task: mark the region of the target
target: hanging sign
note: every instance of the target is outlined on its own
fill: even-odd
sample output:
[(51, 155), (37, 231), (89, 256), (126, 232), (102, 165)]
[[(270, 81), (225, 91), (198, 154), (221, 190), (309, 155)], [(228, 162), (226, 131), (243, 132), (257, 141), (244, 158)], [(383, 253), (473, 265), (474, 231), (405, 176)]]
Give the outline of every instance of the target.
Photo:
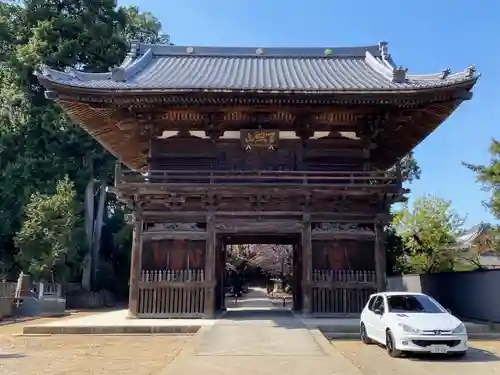
[(275, 130), (257, 130), (241, 130), (241, 136), (243, 147), (247, 150), (254, 148), (266, 148), (272, 150), (276, 149), (279, 137), (279, 131)]

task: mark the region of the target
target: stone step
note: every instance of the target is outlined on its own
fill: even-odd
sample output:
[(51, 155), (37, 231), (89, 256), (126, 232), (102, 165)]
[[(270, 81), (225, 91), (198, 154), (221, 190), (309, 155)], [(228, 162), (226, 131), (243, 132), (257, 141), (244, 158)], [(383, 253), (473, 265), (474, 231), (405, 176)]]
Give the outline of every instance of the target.
[(51, 334), (49, 335), (60, 334), (95, 334), (100, 335), (127, 334), (176, 334), (178, 335), (193, 334), (199, 330), (201, 326), (197, 325), (181, 326), (170, 325), (166, 326), (156, 325), (119, 325), (115, 326), (111, 325), (105, 326), (97, 326), (87, 325), (81, 326), (59, 325), (34, 325), (23, 327), (23, 334), (28, 335)]

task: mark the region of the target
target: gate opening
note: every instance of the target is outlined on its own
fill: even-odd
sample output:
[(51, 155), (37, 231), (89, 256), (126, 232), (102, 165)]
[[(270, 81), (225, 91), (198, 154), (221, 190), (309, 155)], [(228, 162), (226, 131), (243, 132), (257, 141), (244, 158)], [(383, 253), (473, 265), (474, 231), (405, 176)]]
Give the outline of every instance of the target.
[(302, 292), (301, 288), (302, 262), (299, 236), (271, 236), (263, 235), (257, 236), (240, 235), (236, 236), (226, 236), (218, 238), (217, 282), (216, 309), (230, 313), (272, 312), (298, 310), (302, 309)]

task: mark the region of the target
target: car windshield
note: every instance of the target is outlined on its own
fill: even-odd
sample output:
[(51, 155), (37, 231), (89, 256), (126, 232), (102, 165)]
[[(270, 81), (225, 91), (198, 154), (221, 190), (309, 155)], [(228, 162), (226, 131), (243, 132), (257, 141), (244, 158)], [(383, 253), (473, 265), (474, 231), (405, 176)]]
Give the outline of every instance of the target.
[(431, 299), (424, 295), (392, 295), (387, 297), (388, 301), (388, 308), (389, 312), (400, 313), (442, 313), (446, 312)]

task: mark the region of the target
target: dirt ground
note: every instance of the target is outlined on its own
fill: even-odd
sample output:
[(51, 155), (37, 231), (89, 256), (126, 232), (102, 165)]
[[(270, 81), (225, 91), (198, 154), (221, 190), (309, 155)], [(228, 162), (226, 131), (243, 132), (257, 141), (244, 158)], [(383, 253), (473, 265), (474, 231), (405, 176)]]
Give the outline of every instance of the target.
[(382, 347), (375, 345), (365, 345), (356, 340), (335, 340), (331, 342), (333, 346), (358, 368), (363, 375), (385, 375), (389, 374), (400, 375), (432, 375), (460, 374), (467, 375), (472, 374), (476, 375), (495, 374), (500, 374), (500, 341), (471, 341), (468, 355), (461, 359), (431, 356), (411, 356), (404, 358), (390, 358)]
[[(190, 340), (192, 336), (142, 335), (116, 335), (112, 336), (98, 335), (79, 335), (23, 336), (19, 335), (24, 325), (51, 321), (55, 319), (41, 319), (37, 320), (0, 326), (0, 375), (36, 375), (40, 374), (49, 375), (120, 375), (124, 374), (143, 375), (155, 375), (160, 373), (168, 363), (173, 360)], [(81, 316), (86, 313), (81, 313), (74, 316)]]

